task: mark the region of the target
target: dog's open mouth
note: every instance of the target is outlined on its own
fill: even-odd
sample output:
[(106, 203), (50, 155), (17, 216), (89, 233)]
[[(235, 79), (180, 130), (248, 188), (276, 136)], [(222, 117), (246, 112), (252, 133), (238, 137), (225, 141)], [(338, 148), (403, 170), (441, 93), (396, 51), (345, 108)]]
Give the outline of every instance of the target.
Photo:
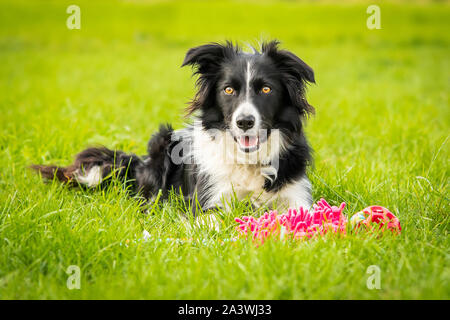
[(257, 150), (259, 147), (259, 137), (257, 136), (253, 136), (243, 135), (239, 137), (236, 140), (239, 145), (240, 149), (245, 152), (251, 152)]

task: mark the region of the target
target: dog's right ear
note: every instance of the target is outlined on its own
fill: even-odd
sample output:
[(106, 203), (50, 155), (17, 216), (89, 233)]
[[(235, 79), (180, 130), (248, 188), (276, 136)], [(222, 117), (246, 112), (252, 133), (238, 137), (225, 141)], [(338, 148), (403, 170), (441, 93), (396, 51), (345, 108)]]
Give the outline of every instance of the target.
[(195, 73), (201, 74), (205, 74), (210, 72), (219, 67), (221, 62), (239, 49), (230, 42), (228, 42), (224, 45), (216, 43), (212, 43), (196, 47), (189, 49), (181, 66), (182, 67), (189, 65), (197, 68), (197, 71)]
[(233, 45), (231, 42), (227, 42), (223, 45), (216, 43), (212, 43), (192, 48), (188, 51), (182, 64), (182, 67), (188, 65), (192, 66), (194, 69), (194, 75), (200, 75), (196, 83), (197, 91), (194, 97), (190, 102), (187, 108), (187, 115), (189, 115), (195, 111), (201, 109), (206, 108), (213, 103), (214, 91), (214, 87), (219, 77), (221, 64), (225, 60), (230, 58), (238, 52), (239, 48), (237, 45)]

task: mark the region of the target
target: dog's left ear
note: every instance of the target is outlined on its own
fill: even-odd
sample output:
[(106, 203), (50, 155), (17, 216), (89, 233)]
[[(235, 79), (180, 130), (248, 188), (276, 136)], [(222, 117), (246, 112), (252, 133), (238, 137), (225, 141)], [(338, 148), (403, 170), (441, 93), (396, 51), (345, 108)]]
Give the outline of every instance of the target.
[(306, 101), (305, 94), (305, 88), (307, 83), (315, 83), (314, 70), (297, 56), (289, 51), (285, 50), (278, 50), (279, 41), (272, 41), (262, 45), (262, 53), (269, 56), (283, 74), (283, 79), (294, 106), (297, 107), (302, 114), (311, 113), (315, 112), (314, 108)]

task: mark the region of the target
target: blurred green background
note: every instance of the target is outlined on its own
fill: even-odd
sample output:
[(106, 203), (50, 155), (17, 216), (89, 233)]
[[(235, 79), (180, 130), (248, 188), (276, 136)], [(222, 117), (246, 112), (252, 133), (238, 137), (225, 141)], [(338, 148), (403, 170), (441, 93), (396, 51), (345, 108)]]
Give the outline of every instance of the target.
[[(449, 274), (448, 139), (450, 123), (449, 105), (450, 9), (448, 2), (370, 1), (330, 2), (258, 1), (14, 1), (0, 0), (0, 298), (294, 298), (449, 298)], [(315, 152), (315, 165), (309, 174), (313, 182), (315, 200), (324, 197), (334, 204), (347, 201), (347, 215), (374, 203), (386, 206), (400, 218), (405, 231), (400, 239), (369, 239), (353, 238), (315, 242), (302, 246), (275, 244), (256, 249), (252, 247), (142, 247), (125, 249), (120, 243), (141, 234), (143, 227), (159, 237), (193, 236), (180, 229), (176, 206), (169, 205), (151, 217), (142, 218), (136, 204), (119, 190), (90, 194), (69, 191), (54, 184), (45, 185), (25, 168), (32, 163), (68, 164), (73, 155), (88, 145), (99, 144), (141, 154), (145, 153), (147, 140), (160, 122), (172, 122), (177, 129), (184, 124), (183, 110), (195, 91), (191, 70), (180, 66), (187, 49), (208, 42), (236, 41), (243, 45), (276, 38), (315, 69), (317, 84), (309, 87), (308, 100), (316, 109), (316, 116), (309, 119), (306, 131)], [(81, 265), (83, 272), (83, 290), (69, 291), (65, 286), (65, 268), (71, 264)], [(378, 264), (383, 271), (382, 290), (368, 290), (365, 285), (367, 265)], [(366, 25), (368, 5), (374, 2), (381, 8), (381, 30), (369, 30)], [(68, 30), (66, 9), (72, 3), (81, 8), (81, 30)], [(207, 237), (222, 239), (235, 236), (232, 218), (244, 212), (237, 210), (231, 213), (223, 233)]]

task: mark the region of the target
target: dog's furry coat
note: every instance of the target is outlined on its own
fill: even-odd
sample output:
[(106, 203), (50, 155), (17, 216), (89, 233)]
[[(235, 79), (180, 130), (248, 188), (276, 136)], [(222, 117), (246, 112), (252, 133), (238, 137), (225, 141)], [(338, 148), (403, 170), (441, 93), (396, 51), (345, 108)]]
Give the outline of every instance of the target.
[(311, 68), (291, 52), (278, 49), (278, 42), (273, 41), (262, 45), (261, 52), (246, 53), (232, 43), (203, 45), (189, 50), (183, 63), (196, 68), (198, 90), (188, 110), (193, 122), (183, 129), (174, 131), (170, 125), (161, 125), (159, 131), (153, 135), (148, 144), (148, 154), (142, 157), (104, 148), (89, 148), (78, 154), (73, 164), (67, 167), (33, 165), (47, 179), (55, 178), (72, 185), (83, 185), (90, 187), (107, 184), (110, 177), (115, 176), (137, 194), (151, 201), (161, 189), (163, 198), (172, 190), (191, 200), (195, 198), (204, 210), (220, 206), (235, 195), (239, 200), (248, 196), (256, 207), (263, 205), (270, 207), (275, 203), (291, 207), (300, 206), (309, 207), (312, 203), (311, 186), (305, 172), (311, 158), (311, 151), (303, 132), (302, 121), (306, 115), (314, 110), (307, 102), (304, 95), (306, 82), (314, 82), (314, 74)]

